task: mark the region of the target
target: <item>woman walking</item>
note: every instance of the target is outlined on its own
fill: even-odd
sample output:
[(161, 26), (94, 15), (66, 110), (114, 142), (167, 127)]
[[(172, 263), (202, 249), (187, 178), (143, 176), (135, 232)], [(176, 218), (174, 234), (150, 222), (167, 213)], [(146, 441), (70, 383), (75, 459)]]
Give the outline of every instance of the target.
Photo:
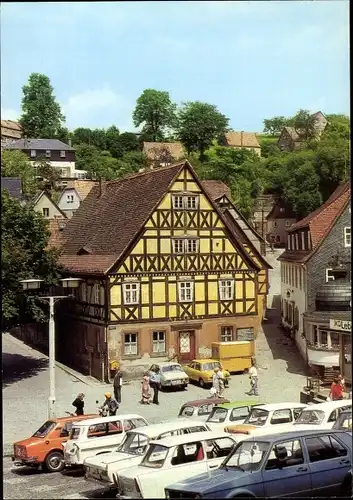
[(84, 395), (83, 393), (79, 393), (74, 401), (73, 400), (72, 407), (73, 405), (76, 409), (75, 413), (76, 413), (77, 416), (82, 415), (84, 415)]
[(148, 373), (145, 373), (142, 380), (141, 385), (142, 383), (142, 393), (141, 404), (150, 404), (151, 398), (151, 393), (150, 388), (149, 377)]
[(344, 399), (343, 398), (343, 387), (338, 376), (335, 376), (334, 378), (328, 398), (333, 401), (340, 400)]
[(258, 375), (255, 361), (253, 358), (251, 361), (251, 366), (249, 369), (250, 387), (250, 391), (246, 394), (250, 395), (253, 395), (258, 396)]

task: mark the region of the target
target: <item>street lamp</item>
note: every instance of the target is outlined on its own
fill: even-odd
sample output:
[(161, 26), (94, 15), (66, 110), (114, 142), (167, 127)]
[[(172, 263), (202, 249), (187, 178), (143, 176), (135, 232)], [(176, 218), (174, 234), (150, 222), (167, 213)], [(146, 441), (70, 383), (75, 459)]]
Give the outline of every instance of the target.
[[(54, 309), (55, 303), (62, 299), (66, 299), (74, 295), (65, 295), (61, 296), (44, 296), (36, 297), (40, 300), (49, 303), (49, 373), (50, 387), (48, 403), (48, 418), (55, 418), (55, 405), (56, 401), (55, 394), (55, 332)], [(31, 291), (40, 289), (43, 280), (39, 279), (20, 280), (24, 291)], [(77, 288), (82, 280), (79, 278), (65, 278), (60, 280), (63, 288)]]

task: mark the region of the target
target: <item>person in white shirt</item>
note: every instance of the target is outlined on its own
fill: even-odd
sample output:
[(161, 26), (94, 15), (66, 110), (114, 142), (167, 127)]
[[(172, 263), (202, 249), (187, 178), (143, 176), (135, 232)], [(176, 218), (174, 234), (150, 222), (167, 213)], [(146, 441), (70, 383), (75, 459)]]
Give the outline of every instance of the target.
[(253, 358), (251, 361), (251, 366), (249, 369), (250, 386), (250, 390), (247, 394), (249, 395), (253, 395), (258, 396), (258, 375), (255, 361)]

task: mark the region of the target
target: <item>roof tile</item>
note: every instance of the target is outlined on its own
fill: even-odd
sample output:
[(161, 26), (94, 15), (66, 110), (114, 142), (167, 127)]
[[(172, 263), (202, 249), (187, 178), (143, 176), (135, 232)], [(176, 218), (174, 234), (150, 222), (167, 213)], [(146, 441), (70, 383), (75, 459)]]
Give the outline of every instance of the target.
[(219, 180), (206, 180), (201, 182), (202, 185), (209, 195), (213, 200), (216, 200), (222, 196), (225, 195), (229, 198), (231, 197), (231, 192), (229, 187), (221, 181)]
[(74, 148), (66, 144), (59, 140), (55, 139), (20, 139), (10, 143), (3, 148), (8, 149), (32, 150), (30, 149), (37, 150), (53, 150), (51, 151), (57, 150), (74, 151)]

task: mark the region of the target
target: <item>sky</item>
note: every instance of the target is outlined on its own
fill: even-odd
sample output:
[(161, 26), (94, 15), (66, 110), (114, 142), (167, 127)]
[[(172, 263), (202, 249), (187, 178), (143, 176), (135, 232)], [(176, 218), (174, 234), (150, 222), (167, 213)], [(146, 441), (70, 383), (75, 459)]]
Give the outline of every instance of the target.
[(21, 111), (22, 87), (32, 72), (43, 73), (50, 78), (57, 99), (62, 106), (69, 129), (79, 127), (106, 128), (113, 124), (123, 131), (133, 131), (132, 113), (138, 98), (146, 88), (168, 91), (172, 100), (178, 104), (197, 100), (213, 104), (230, 119), (230, 126), (235, 130), (259, 132), (263, 129), (263, 119), (279, 115), (292, 116), (300, 109), (330, 113), (349, 114), (349, 4), (346, 0), (255, 1), (157, 2), (89, 2), (1, 3), (1, 119), (18, 119)]

